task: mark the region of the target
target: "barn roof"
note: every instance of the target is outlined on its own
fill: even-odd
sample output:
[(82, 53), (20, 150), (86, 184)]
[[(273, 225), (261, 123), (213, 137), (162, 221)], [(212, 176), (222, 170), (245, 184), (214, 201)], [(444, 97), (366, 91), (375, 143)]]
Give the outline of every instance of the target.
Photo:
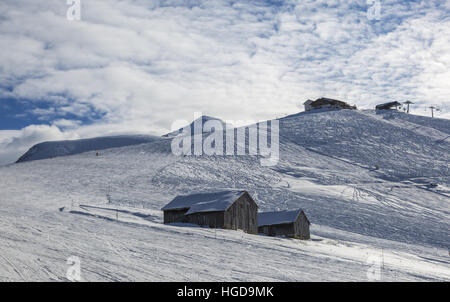
[(286, 211), (267, 212), (259, 213), (258, 216), (258, 226), (273, 225), (290, 223), (295, 222), (300, 214), (303, 210), (302, 209), (298, 209), (296, 210)]
[(174, 198), (172, 201), (162, 208), (163, 211), (170, 210), (174, 210), (189, 209), (186, 214), (191, 214), (201, 212), (205, 212), (226, 211), (237, 199), (243, 195), (247, 191), (239, 190), (227, 190), (225, 191), (215, 192), (199, 193), (187, 195), (180, 195)]
[(318, 101), (331, 102), (339, 102), (344, 103), (344, 102), (339, 100), (323, 97), (321, 98), (319, 98), (314, 101)]

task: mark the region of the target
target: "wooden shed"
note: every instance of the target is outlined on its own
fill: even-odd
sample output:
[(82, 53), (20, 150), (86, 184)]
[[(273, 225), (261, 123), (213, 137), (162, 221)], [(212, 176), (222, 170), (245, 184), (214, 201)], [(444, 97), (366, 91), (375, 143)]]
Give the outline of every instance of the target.
[(307, 217), (302, 209), (291, 211), (265, 212), (258, 214), (258, 232), (271, 236), (284, 236), (292, 238), (303, 239), (310, 239), (310, 233), (309, 229), (310, 223)]
[(394, 102), (383, 103), (385, 104), (380, 104), (375, 107), (376, 110), (388, 110), (397, 109), (402, 106), (402, 104), (396, 101), (392, 101)]
[(235, 230), (239, 229), (248, 233), (257, 234), (258, 230), (258, 206), (247, 191), (237, 190), (229, 190), (225, 191), (201, 193), (197, 193), (188, 195), (181, 195), (176, 197), (162, 209), (164, 213), (164, 224), (177, 222), (189, 223), (216, 228), (231, 229)]

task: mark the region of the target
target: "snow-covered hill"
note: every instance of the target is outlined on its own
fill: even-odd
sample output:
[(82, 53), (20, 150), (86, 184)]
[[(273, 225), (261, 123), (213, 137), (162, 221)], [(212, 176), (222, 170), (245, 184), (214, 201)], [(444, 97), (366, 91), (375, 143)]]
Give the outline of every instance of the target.
[[(207, 122), (210, 121), (217, 121), (221, 124), (223, 129), (227, 128), (226, 127), (226, 123), (221, 120), (217, 118), (205, 115), (202, 116), (196, 119), (191, 123), (188, 125), (183, 125), (182, 128), (176, 130), (169, 133), (163, 135), (162, 137), (171, 138), (172, 138), (182, 133), (185, 128), (190, 129), (190, 133), (193, 135), (195, 131), (194, 126), (195, 128), (195, 124), (201, 125), (201, 127), (204, 127)], [(211, 131), (202, 131), (205, 133), (209, 133)]]
[(35, 145), (31, 148), (16, 161), (19, 162), (44, 159), (62, 156), (72, 155), (95, 150), (97, 151), (111, 148), (127, 146), (151, 142), (158, 138), (158, 137), (146, 135), (124, 135), (120, 136), (115, 136), (101, 137), (86, 139), (75, 140), (57, 141), (43, 142)]
[[(171, 138), (162, 138), (143, 144), (103, 150), (100, 156), (95, 156), (95, 150), (71, 156), (25, 162), (0, 168), (0, 256), (0, 280), (66, 280), (67, 258), (74, 255), (81, 259), (82, 280), (223, 281), (319, 281), (366, 280), (368, 271), (380, 259), (381, 280), (391, 281), (432, 280), (450, 280), (450, 259), (448, 251), (450, 240), (450, 185), (448, 169), (450, 158), (450, 143), (447, 138), (450, 121), (419, 117), (402, 113), (342, 110), (317, 113), (301, 113), (280, 119), (280, 163), (273, 167), (261, 166), (258, 156), (174, 156), (171, 151)], [(236, 231), (208, 229), (185, 225), (163, 225), (161, 208), (178, 194), (223, 188), (241, 188), (249, 191), (263, 211), (303, 208), (312, 224), (310, 241), (251, 235)]]

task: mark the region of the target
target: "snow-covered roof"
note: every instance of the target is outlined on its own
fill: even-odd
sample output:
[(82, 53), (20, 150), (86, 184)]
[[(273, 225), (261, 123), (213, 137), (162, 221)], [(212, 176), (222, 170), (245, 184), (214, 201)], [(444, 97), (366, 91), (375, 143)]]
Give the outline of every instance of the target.
[(207, 212), (224, 211), (228, 209), (237, 199), (243, 195), (247, 191), (239, 190), (228, 190), (224, 191), (216, 192), (199, 193), (187, 195), (180, 195), (174, 198), (172, 201), (162, 208), (163, 211), (170, 210), (185, 209), (189, 209), (186, 214), (191, 214), (201, 212)]
[(300, 214), (302, 211), (302, 209), (298, 209), (298, 210), (269, 212), (258, 213), (258, 226), (273, 225), (289, 223), (295, 222), (297, 218)]

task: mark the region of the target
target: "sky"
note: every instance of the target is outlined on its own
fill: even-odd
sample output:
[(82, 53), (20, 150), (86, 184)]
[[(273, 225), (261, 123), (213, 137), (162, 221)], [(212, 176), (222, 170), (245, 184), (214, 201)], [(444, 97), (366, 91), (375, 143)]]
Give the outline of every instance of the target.
[(304, 100), (328, 97), (344, 100), (361, 108), (372, 108), (380, 102), (412, 100), (415, 104), (411, 108), (412, 114), (431, 115), (428, 107), (433, 105), (441, 108), (436, 117), (450, 118), (450, 0), (420, 1), (380, 0), (245, 0), (2, 0), (0, 6), (0, 164), (12, 162), (33, 145), (41, 141), (71, 139), (131, 133), (160, 135), (168, 132), (176, 120), (194, 120), (194, 112), (234, 121), (262, 121), (302, 111)]

